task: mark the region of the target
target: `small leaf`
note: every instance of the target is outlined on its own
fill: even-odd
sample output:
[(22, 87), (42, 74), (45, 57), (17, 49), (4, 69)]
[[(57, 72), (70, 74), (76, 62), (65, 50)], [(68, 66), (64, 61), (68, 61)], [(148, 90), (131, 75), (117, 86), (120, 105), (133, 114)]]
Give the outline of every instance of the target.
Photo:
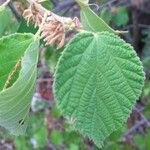
[(47, 0), (43, 0), (41, 3), (43, 7), (49, 10), (51, 10), (53, 6), (53, 3), (51, 1)]
[(62, 144), (63, 140), (62, 134), (61, 131), (59, 131), (55, 129), (54, 128), (51, 132), (50, 137), (50, 141), (53, 143), (51, 144), (58, 145)]
[[(37, 71), (38, 51), (39, 41), (34, 41), (33, 35), (31, 34), (13, 34), (15, 35), (8, 36), (1, 39), (0, 40), (0, 63), (1, 61), (0, 68), (0, 125), (4, 127), (14, 134), (22, 134), (25, 132), (27, 125), (29, 106), (30, 108), (30, 103), (34, 90), (35, 83)], [(12, 76), (14, 80), (9, 82), (11, 82), (11, 84), (5, 89), (3, 89), (4, 86), (8, 79), (8, 77), (10, 73), (13, 69), (19, 59), (21, 59), (21, 65), (19, 69)]]
[(140, 61), (132, 47), (126, 43), (117, 36), (108, 32), (95, 33), (91, 33), (87, 32), (78, 34), (67, 46), (62, 55), (57, 66), (54, 83), (54, 93), (57, 103), (61, 110), (67, 118), (71, 118), (73, 122), (73, 126), (78, 130), (85, 136), (87, 136), (91, 139), (100, 147), (101, 147), (104, 140), (107, 137), (114, 131), (120, 128), (127, 119), (131, 111), (131, 110), (141, 93), (142, 88), (144, 84), (144, 74), (142, 66)]
[(116, 33), (116, 31), (114, 30), (105, 23), (96, 13), (92, 11), (88, 5), (89, 4), (87, 4), (80, 0), (76, 0), (80, 6), (81, 8), (81, 21), (83, 26), (85, 30), (96, 32), (108, 31), (112, 33)]
[(128, 10), (124, 7), (120, 7), (118, 8), (117, 9), (117, 10), (115, 14), (113, 15), (112, 20), (114, 23), (115, 24), (118, 26), (126, 25), (128, 23), (129, 19), (128, 14)]
[(3, 6), (0, 6), (0, 37), (1, 37), (8, 24), (11, 17), (9, 10)]

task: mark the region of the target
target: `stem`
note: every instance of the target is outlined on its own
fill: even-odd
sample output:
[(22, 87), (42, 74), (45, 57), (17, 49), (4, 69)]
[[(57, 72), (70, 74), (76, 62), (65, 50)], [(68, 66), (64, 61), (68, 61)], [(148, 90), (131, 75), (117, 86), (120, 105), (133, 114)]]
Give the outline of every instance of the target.
[(39, 4), (33, 0), (27, 0), (30, 4), (34, 4), (39, 10), (44, 10), (42, 11), (48, 12), (48, 10), (43, 7)]
[(38, 10), (40, 10), (48, 14), (51, 13), (55, 16), (59, 18), (63, 18), (62, 17), (54, 13), (53, 12), (46, 9), (44, 7), (33, 0), (27, 0), (30, 4), (34, 4)]
[(126, 34), (130, 32), (126, 31), (122, 31), (116, 30), (115, 33), (118, 34)]
[(9, 4), (8, 2), (8, 7), (9, 7), (16, 18), (17, 21), (19, 22), (21, 18), (21, 16), (17, 10), (16, 9), (14, 5), (13, 4), (12, 0), (10, 0)]

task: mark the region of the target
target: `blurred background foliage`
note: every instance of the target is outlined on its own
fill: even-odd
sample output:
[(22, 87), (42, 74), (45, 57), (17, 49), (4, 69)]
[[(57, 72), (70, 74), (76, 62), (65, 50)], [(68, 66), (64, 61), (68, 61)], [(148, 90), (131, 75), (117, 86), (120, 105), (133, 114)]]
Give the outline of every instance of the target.
[[(150, 0), (90, 0), (90, 8), (97, 13), (102, 18), (113, 28), (119, 30), (129, 30), (128, 34), (121, 35), (125, 40), (133, 45), (143, 64), (146, 75), (145, 87), (143, 88), (143, 92), (127, 122), (120, 130), (114, 133), (105, 141), (103, 150), (150, 150), (150, 78)], [(26, 135), (16, 137), (9, 134), (4, 128), (0, 127), (0, 150), (100, 150), (92, 142), (85, 137), (84, 138), (77, 132), (72, 129), (71, 120), (67, 119), (64, 119), (61, 113), (57, 107), (53, 98), (52, 87), (54, 70), (59, 57), (64, 48), (57, 50), (49, 46), (41, 47), (40, 51), (40, 57), (38, 67), (38, 76), (36, 90), (32, 100), (30, 114), (30, 120)], [(28, 6), (25, 0), (15, 0), (10, 2), (7, 8), (0, 10), (0, 37), (17, 32), (21, 33), (26, 32), (36, 33), (37, 30), (32, 23), (28, 26), (26, 25), (26, 21), (21, 17), (24, 9)], [(46, 0), (41, 3), (44, 7), (62, 16), (73, 17), (75, 16), (80, 17), (79, 9), (80, 9), (74, 0)], [(1, 5), (5, 0), (0, 0)], [(68, 36), (68, 41), (72, 35), (72, 34)], [(43, 41), (40, 42), (44, 45)]]

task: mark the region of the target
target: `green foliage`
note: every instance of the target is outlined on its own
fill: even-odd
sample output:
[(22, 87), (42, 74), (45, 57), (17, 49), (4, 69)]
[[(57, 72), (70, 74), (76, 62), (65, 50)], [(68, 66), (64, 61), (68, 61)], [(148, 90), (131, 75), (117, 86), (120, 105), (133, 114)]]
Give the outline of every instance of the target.
[(142, 53), (142, 58), (143, 64), (145, 68), (150, 68), (150, 41), (149, 43), (150, 39), (150, 29), (146, 29), (142, 30), (142, 33), (144, 37), (142, 40), (144, 43), (144, 45)]
[(108, 10), (109, 9), (104, 7), (101, 11), (100, 14), (99, 14), (102, 19), (107, 23), (109, 23), (112, 18), (112, 13)]
[[(22, 150), (33, 149), (40, 150), (50, 145), (56, 149), (75, 150), (85, 150), (91, 147), (91, 143), (87, 139), (83, 139), (78, 132), (73, 131), (75, 129), (95, 142), (95, 150), (99, 150), (102, 145), (105, 138), (109, 136), (108, 140), (105, 143), (103, 150), (131, 150), (132, 148), (128, 145), (117, 144), (119, 143), (124, 130), (128, 130), (123, 125), (130, 113), (133, 106), (140, 95), (144, 80), (144, 75), (142, 65), (132, 47), (116, 36), (113, 33), (117, 34), (121, 31), (116, 31), (106, 24), (110, 22), (115, 26), (122, 27), (128, 23), (129, 19), (128, 10), (124, 7), (114, 7), (110, 9), (105, 0), (96, 3), (106, 4), (98, 15), (89, 8), (88, 0), (76, 0), (81, 8), (81, 20), (84, 30), (88, 31), (79, 34), (69, 42), (64, 51), (64, 47), (59, 50), (45, 45), (46, 51), (40, 51), (42, 63), (47, 65), (51, 73), (55, 72), (55, 67), (57, 63), (54, 86), (55, 97), (59, 107), (54, 106), (49, 110), (51, 106), (51, 102), (42, 100), (41, 98), (37, 98), (35, 105), (30, 108), (34, 111), (41, 111), (38, 113), (31, 113), (31, 117), (28, 115), (30, 104), (34, 91), (35, 83), (37, 75), (37, 69), (39, 40), (36, 40), (34, 35), (37, 31), (33, 24), (28, 24), (22, 17), (19, 21), (19, 29), (17, 21), (9, 8), (0, 6), (0, 37), (16, 32), (21, 33), (34, 33), (32, 34), (14, 34), (0, 39), (0, 138), (8, 139), (12, 139), (16, 150)], [(133, 142), (137, 145), (140, 150), (145, 149), (150, 149), (149, 138), (150, 140), (150, 133), (148, 130), (147, 134), (142, 135), (135, 135)], [(146, 69), (150, 67), (149, 47), (149, 30), (145, 30), (142, 34), (147, 36), (143, 40), (145, 45), (142, 57), (143, 62)], [(145, 87), (143, 93), (144, 98), (149, 101), (150, 87), (149, 81), (146, 81)], [(49, 0), (41, 0), (42, 6), (49, 10), (53, 7)], [(147, 119), (150, 115), (150, 103), (148, 102), (143, 112)], [(70, 126), (63, 121), (62, 112), (72, 125)], [(9, 136), (7, 131), (2, 127), (4, 127), (12, 133), (20, 136)], [(26, 134), (22, 135), (25, 131), (27, 126), (27, 122), (30, 122)], [(41, 44), (46, 43), (41, 40)], [(62, 51), (62, 57), (59, 56)], [(26, 2), (21, 0), (24, 4)]]
[[(16, 34), (14, 35), (2, 38), (0, 41), (0, 59), (1, 64), (0, 65), (1, 74), (0, 79), (1, 80), (0, 87), (1, 92), (7, 80), (10, 73), (13, 69), (16, 64), (23, 55), (25, 51), (28, 47), (29, 45), (33, 40), (33, 39), (32, 35), (26, 35)], [(12, 77), (16, 79), (17, 78), (17, 74), (16, 74)], [(16, 47), (17, 44), (17, 49)]]
[(64, 49), (62, 46), (62, 48), (58, 50), (49, 46), (47, 46), (45, 53), (45, 59), (46, 63), (49, 68), (51, 72), (55, 72), (55, 68), (57, 63), (60, 56), (60, 54), (63, 50)]
[[(0, 80), (1, 80), (0, 87), (0, 125), (4, 127), (14, 134), (21, 134), (25, 132), (27, 126), (28, 114), (31, 98), (32, 98), (34, 89), (37, 71), (38, 51), (39, 41), (34, 41), (34, 36), (31, 34), (13, 34), (15, 35), (8, 36), (0, 39), (0, 61), (2, 62), (0, 65), (0, 73), (1, 71)], [(18, 64), (19, 60), (21, 60), (21, 67), (15, 65)]]
[(110, 8), (105, 7), (100, 11), (99, 16), (107, 23), (109, 23), (111, 21), (112, 24), (113, 22), (113, 25), (118, 27), (125, 26), (129, 21), (129, 17), (127, 8), (123, 7), (114, 7), (111, 11)]
[[(130, 147), (130, 146), (123, 145), (123, 146), (120, 144), (117, 143), (120, 142), (122, 138), (122, 135), (127, 129), (125, 125), (123, 125), (123, 127), (118, 130), (110, 135), (109, 138), (108, 137), (104, 144), (103, 148), (100, 150), (131, 150)], [(99, 150), (99, 148), (94, 149), (97, 150)]]
[(18, 22), (17, 24), (16, 20), (13, 15), (10, 9), (7, 8), (3, 6), (0, 6), (0, 37), (4, 36), (2, 35), (7, 35), (13, 33), (17, 30), (18, 26)]
[(44, 124), (44, 113), (42, 112), (38, 113), (32, 113), (29, 119), (29, 127), (27, 129), (27, 133), (25, 135), (15, 136), (13, 137), (14, 143), (14, 144), (17, 150), (27, 150), (34, 149), (38, 150), (43, 148), (46, 144), (46, 140), (48, 135), (48, 132), (45, 125)]
[(145, 85), (143, 91), (143, 96), (149, 96), (150, 94), (150, 81), (145, 81)]
[(120, 128), (127, 118), (130, 112), (138, 97), (140, 96), (142, 88), (144, 84), (144, 75), (142, 66), (140, 61), (132, 47), (116, 36), (107, 32), (93, 33), (85, 32), (77, 35), (67, 46), (59, 60), (55, 76), (54, 88), (54, 92), (58, 105), (65, 115), (66, 116), (71, 118), (74, 127), (78, 130), (85, 136), (87, 136), (91, 139), (101, 148), (104, 139), (114, 131)]
[[(150, 99), (148, 97), (148, 101), (146, 107), (145, 105), (144, 114), (147, 118), (150, 118)], [(150, 93), (149, 92), (149, 94), (150, 94)]]
[(112, 33), (115, 33), (115, 31), (111, 28), (96, 14), (92, 11), (88, 5), (84, 3), (80, 0), (76, 0), (79, 4), (81, 7), (81, 21), (84, 28), (86, 30), (95, 32), (108, 31)]
[(2, 15), (5, 8), (3, 5), (1, 6), (0, 7), (0, 15)]
[(79, 146), (74, 144), (71, 144), (69, 148), (69, 150), (79, 150)]
[(147, 134), (146, 135), (142, 135), (138, 134), (134, 136), (133, 140), (136, 145), (138, 145), (139, 150), (149, 150), (150, 149), (150, 145), (149, 141), (150, 137), (150, 130), (147, 130)]
[(129, 19), (128, 14), (128, 10), (124, 7), (120, 7), (116, 9), (116, 11), (112, 16), (112, 20), (115, 25), (119, 26), (126, 25), (128, 23)]
[[(81, 136), (74, 131), (71, 130), (69, 125), (67, 124), (62, 124), (63, 130), (59, 129), (52, 128), (50, 134), (46, 128), (45, 122), (44, 120), (46, 119), (45, 116), (46, 111), (43, 112), (33, 113), (31, 113), (29, 120), (29, 126), (25, 135), (23, 135), (16, 137), (15, 136), (12, 138), (14, 141), (15, 146), (17, 150), (23, 149), (24, 150), (32, 149), (33, 150), (43, 150), (46, 145), (46, 141), (49, 141), (53, 147), (56, 147), (56, 149), (62, 149), (62, 145), (63, 146), (65, 150), (74, 150), (75, 148), (79, 148), (77, 150), (81, 149), (82, 150), (86, 150), (86, 147), (83, 140), (82, 136)], [(53, 123), (54, 122), (50, 122), (51, 126)], [(50, 112), (51, 114), (53, 110), (50, 110)], [(54, 118), (55, 116), (56, 115), (52, 116)], [(54, 105), (53, 107), (55, 107)], [(59, 119), (58, 117), (57, 119)]]
[(4, 31), (8, 21), (7, 13), (5, 7), (4, 6), (0, 6), (0, 22), (2, 22), (4, 23), (0, 23), (0, 36), (1, 38), (2, 34)]
[(73, 132), (71, 128), (70, 130), (70, 127), (67, 123), (66, 125), (64, 124), (63, 126), (65, 130), (55, 129), (52, 130), (50, 134), (50, 138), (49, 139), (52, 144), (56, 146), (57, 149), (61, 149), (61, 147), (65, 145), (65, 149), (68, 150), (72, 150), (76, 149), (78, 150), (80, 149), (85, 150), (87, 149), (83, 139), (79, 134), (74, 131)]
[(82, 137), (83, 136), (81, 136), (76, 132), (71, 129), (67, 128), (66, 129), (64, 133), (63, 131), (63, 137), (65, 145), (67, 145), (67, 150), (74, 150), (75, 148), (79, 150), (79, 149), (86, 150), (87, 148), (87, 147), (84, 143), (84, 141)]
[(56, 117), (57, 119), (61, 117), (61, 115), (60, 111), (57, 106), (53, 106), (52, 111), (51, 109), (51, 113), (55, 119)]
[(35, 133), (33, 137), (34, 138), (36, 142), (36, 146), (34, 147), (44, 147), (46, 144), (46, 140), (48, 135), (47, 130), (46, 128), (39, 128)]
[(46, 0), (41, 3), (43, 7), (44, 7), (49, 10), (52, 8), (52, 2), (48, 0)]
[(15, 143), (16, 150), (27, 150), (28, 148), (28, 144), (25, 138), (23, 137), (19, 137), (21, 136), (17, 137), (14, 139), (14, 145)]
[(29, 23), (29, 25), (27, 25), (27, 21), (23, 18), (21, 18), (21, 19), (18, 30), (17, 32), (20, 33), (31, 33), (35, 34), (37, 31), (37, 29), (35, 29), (33, 24)]

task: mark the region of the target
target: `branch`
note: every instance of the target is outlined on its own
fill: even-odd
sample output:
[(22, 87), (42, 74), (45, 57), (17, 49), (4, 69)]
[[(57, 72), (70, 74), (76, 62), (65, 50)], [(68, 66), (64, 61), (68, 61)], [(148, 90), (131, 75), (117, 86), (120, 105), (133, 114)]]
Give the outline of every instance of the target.
[(8, 6), (11, 10), (13, 14), (14, 14), (16, 19), (18, 20), (16, 21), (20, 21), (21, 17), (21, 16), (18, 12), (13, 4), (12, 0), (9, 0)]
[(142, 120), (138, 122), (128, 130), (127, 129), (127, 133), (126, 131), (123, 136), (127, 138), (128, 137), (134, 132), (142, 125), (145, 123), (145, 120)]
[(52, 11), (55, 13), (62, 10), (67, 8), (75, 4), (75, 1), (73, 0), (68, 0), (64, 1), (58, 4)]
[(150, 127), (150, 123), (147, 119), (143, 114), (144, 113), (140, 112), (135, 106), (134, 111), (135, 111), (139, 114), (142, 119), (144, 120), (148, 127)]
[(141, 119), (140, 121), (136, 122), (136, 124), (135, 124), (129, 129), (125, 132), (123, 136), (126, 138), (131, 136), (136, 130), (144, 124), (146, 124), (148, 128), (149, 126), (150, 128), (150, 123), (140, 110), (139, 111), (137, 107), (133, 107), (135, 108), (133, 110), (140, 115)]

